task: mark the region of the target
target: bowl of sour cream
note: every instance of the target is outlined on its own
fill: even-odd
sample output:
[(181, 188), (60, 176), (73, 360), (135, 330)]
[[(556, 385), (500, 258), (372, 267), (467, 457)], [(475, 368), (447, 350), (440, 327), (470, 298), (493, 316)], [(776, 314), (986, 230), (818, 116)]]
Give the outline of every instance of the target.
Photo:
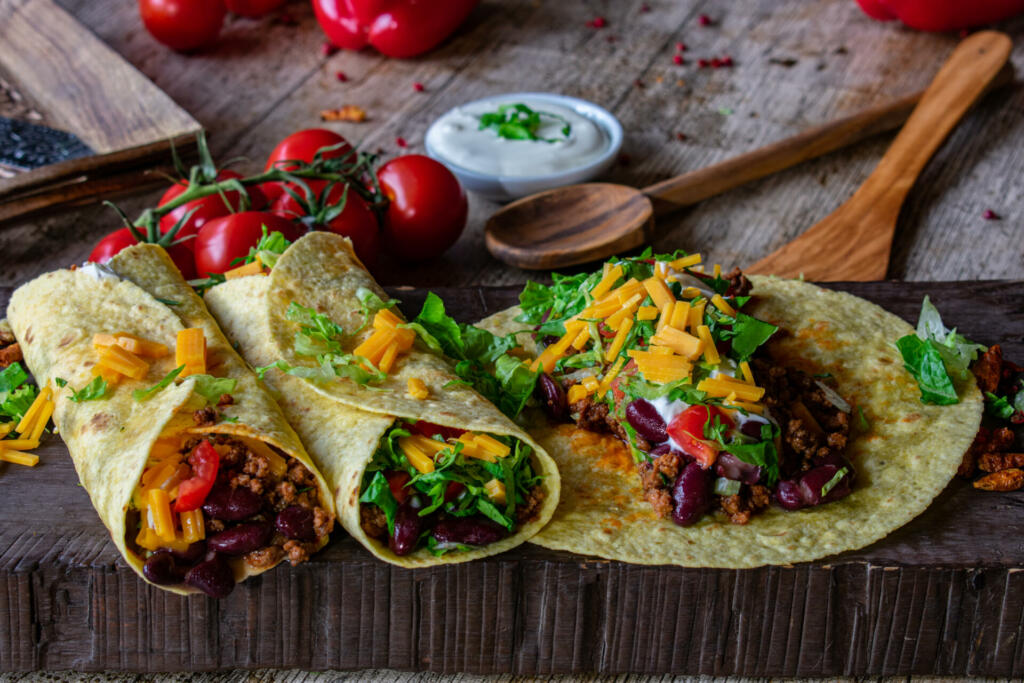
[(450, 168), (466, 189), (496, 201), (507, 201), (556, 187), (588, 181), (606, 171), (616, 159), (623, 143), (623, 130), (618, 120), (607, 110), (586, 100), (552, 93), (522, 92), (497, 95), (481, 99), (453, 108), (435, 121), (426, 132), (425, 145), (428, 155)]

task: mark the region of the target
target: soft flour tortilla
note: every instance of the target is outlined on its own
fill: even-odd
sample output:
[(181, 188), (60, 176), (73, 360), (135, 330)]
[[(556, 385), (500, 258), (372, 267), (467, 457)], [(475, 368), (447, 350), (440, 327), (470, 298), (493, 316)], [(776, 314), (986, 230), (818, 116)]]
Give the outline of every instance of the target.
[[(378, 558), (407, 568), (467, 561), (503, 552), (533, 536), (552, 516), (559, 499), (559, 474), (553, 460), (530, 436), (471, 388), (445, 385), (457, 378), (445, 360), (413, 347), (383, 383), (368, 389), (346, 379), (319, 384), (271, 369), (264, 377), (294, 428), (334, 488), (340, 523)], [(536, 518), (520, 526), (516, 533), (496, 543), (468, 551), (449, 552), (438, 558), (424, 548), (404, 556), (395, 555), (385, 544), (367, 536), (360, 525), (359, 493), (364, 473), (382, 436), (400, 418), (419, 420), (461, 429), (516, 437), (533, 447), (532, 465), (543, 477), (544, 502)], [(363, 286), (387, 301), (387, 296), (355, 256), (349, 240), (330, 233), (314, 232), (299, 239), (280, 257), (269, 276), (252, 276), (230, 280), (209, 290), (205, 296), (209, 308), (248, 363), (258, 368), (283, 360), (292, 365), (313, 366), (312, 359), (294, 353), (293, 344), (298, 325), (285, 317), (292, 301), (323, 313), (347, 330), (355, 330), (364, 322), (356, 292)], [(414, 377), (424, 381), (431, 395), (422, 401), (407, 394), (407, 379)], [(347, 352), (370, 335), (370, 329), (345, 342)]]
[[(327, 484), (273, 400), (223, 336), (201, 300), (184, 281), (165, 251), (155, 245), (137, 245), (123, 251), (106, 264), (123, 280), (100, 279), (80, 270), (61, 270), (45, 274), (14, 291), (7, 315), (38, 385), (55, 387), (56, 406), (53, 419), (69, 450), (81, 482), (125, 561), (142, 577), (143, 560), (125, 547), (126, 513), (154, 442), (166, 430), (182, 424), (190, 434), (216, 433), (273, 446), (306, 465), (318, 480), (322, 507), (333, 512), (335, 506)], [(154, 361), (147, 377), (140, 381), (128, 380), (112, 388), (105, 399), (76, 403), (69, 400), (70, 387), (81, 388), (93, 379), (90, 371), (97, 357), (91, 341), (95, 333), (127, 332), (175, 348), (177, 332), (188, 327), (203, 328), (207, 342), (208, 372), (214, 376), (235, 378), (234, 404), (220, 408), (221, 414), (238, 421), (194, 428), (190, 412), (197, 407), (193, 392), (194, 380), (188, 378), (139, 403), (132, 398), (133, 389), (150, 387), (175, 368), (173, 355)], [(237, 581), (266, 570), (253, 569), (240, 558), (231, 559)], [(200, 592), (188, 587), (160, 587), (181, 594)], [(57, 376), (67, 380), (69, 388), (59, 390), (53, 382)]]
[[(796, 281), (753, 276), (755, 299), (750, 302), (750, 313), (780, 326), (784, 332), (769, 347), (774, 360), (813, 373), (833, 373), (842, 396), (863, 410), (871, 426), (868, 434), (855, 434), (847, 453), (858, 475), (853, 493), (840, 501), (792, 513), (773, 506), (742, 526), (711, 516), (685, 528), (655, 516), (643, 495), (636, 469), (626, 449), (571, 427), (542, 425), (531, 432), (555, 458), (565, 483), (561, 503), (549, 525), (530, 541), (546, 547), (641, 564), (671, 564), (693, 567), (743, 568), (808, 561), (866, 546), (895, 530), (920, 514), (950, 481), (979, 428), (983, 399), (972, 378), (961, 390), (961, 403), (951, 406), (923, 405), (916, 382), (906, 371), (893, 342), (914, 330), (904, 321), (863, 299)], [(479, 324), (499, 334), (522, 328), (514, 319), (519, 310), (511, 308)]]

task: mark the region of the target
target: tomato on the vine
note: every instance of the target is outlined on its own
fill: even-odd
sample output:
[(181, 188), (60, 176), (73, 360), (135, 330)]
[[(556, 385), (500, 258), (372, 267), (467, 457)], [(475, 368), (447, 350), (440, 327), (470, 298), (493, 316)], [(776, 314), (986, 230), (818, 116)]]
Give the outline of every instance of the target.
[(268, 233), (276, 231), (282, 233), (286, 239), (293, 241), (299, 238), (304, 231), (293, 222), (275, 214), (267, 212), (248, 211), (220, 217), (209, 221), (199, 230), (195, 242), (195, 267), (199, 277), (207, 277), (212, 273), (223, 273), (239, 265), (233, 261), (248, 255), (250, 248), (256, 246), (262, 236), (264, 225)]
[(382, 166), (377, 174), (381, 188), (390, 201), (385, 216), (383, 228), (386, 248), (403, 261), (420, 261), (436, 258), (456, 242), (465, 227), (468, 209), (466, 196), (456, 177), (441, 163), (422, 155), (405, 155), (392, 160)]
[(227, 9), (232, 12), (239, 15), (253, 18), (262, 16), (276, 9), (284, 4), (286, 0), (226, 0)]
[[(95, 246), (88, 258), (89, 262), (104, 264), (122, 250), (139, 242), (129, 229), (125, 227), (108, 234)], [(192, 251), (183, 244), (172, 244), (167, 250), (168, 254), (186, 280), (196, 278), (195, 266)], [(145, 233), (144, 229), (139, 231)]]
[[(176, 240), (195, 235), (200, 228), (211, 219), (227, 215), (239, 209), (241, 203), (238, 191), (227, 191), (222, 194), (216, 193), (186, 203), (174, 209), (160, 218), (160, 231), (165, 234), (172, 229), (182, 217), (191, 212), (191, 216), (176, 234)], [(187, 190), (189, 185), (187, 181), (182, 180), (169, 187), (159, 201), (157, 206), (163, 206), (175, 199)], [(251, 208), (257, 210), (265, 207), (266, 200), (258, 187), (247, 187)], [(229, 170), (223, 170), (218, 173), (216, 181), (242, 178), (242, 174)], [(194, 239), (189, 239), (183, 243), (190, 248), (194, 249)]]
[(193, 50), (213, 43), (219, 34), (226, 12), (223, 0), (139, 0), (140, 15), (147, 30), (156, 40), (175, 50), (182, 51)]
[[(269, 156), (265, 168), (268, 171), (276, 168), (282, 170), (294, 170), (297, 165), (283, 162), (290, 161), (312, 163), (317, 152), (322, 148), (337, 147), (320, 155), (322, 159), (346, 158), (352, 155), (354, 162), (353, 148), (343, 136), (326, 129), (304, 129), (287, 136), (279, 142)], [(268, 181), (260, 186), (269, 203), (273, 204), (284, 192), (281, 183)], [(326, 185), (326, 181), (310, 179), (307, 183), (314, 193), (319, 193)], [(301, 193), (302, 188), (292, 187)]]
[(328, 231), (350, 238), (357, 256), (368, 267), (375, 265), (379, 250), (379, 229), (376, 216), (363, 199), (352, 188), (346, 192), (343, 185), (338, 184), (331, 187), (324, 201), (324, 210), (328, 211), (344, 199), (344, 207), (338, 215), (331, 217), (324, 223), (317, 222), (318, 217), (305, 218), (308, 214), (307, 209), (287, 193), (282, 194), (273, 205), (273, 212), (288, 219), (298, 219), (307, 224), (310, 228)]

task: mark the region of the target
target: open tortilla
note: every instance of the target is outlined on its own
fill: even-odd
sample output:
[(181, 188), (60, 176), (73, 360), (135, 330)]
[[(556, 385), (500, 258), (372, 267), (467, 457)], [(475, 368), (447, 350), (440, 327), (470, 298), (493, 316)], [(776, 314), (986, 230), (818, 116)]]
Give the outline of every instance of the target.
[[(978, 430), (982, 414), (982, 397), (972, 377), (959, 389), (961, 402), (951, 406), (922, 405), (917, 384), (904, 368), (894, 340), (913, 331), (906, 322), (864, 299), (801, 282), (754, 276), (754, 297), (746, 311), (781, 327), (784, 333), (768, 344), (772, 360), (813, 373), (832, 373), (838, 383), (839, 393), (863, 410), (871, 429), (852, 438), (846, 454), (857, 469), (858, 481), (852, 494), (839, 501), (791, 513), (773, 506), (741, 526), (709, 515), (693, 526), (683, 527), (656, 516), (644, 497), (630, 452), (611, 437), (600, 437), (568, 425), (551, 426), (541, 418), (531, 432), (556, 460), (565, 484), (561, 501), (549, 525), (530, 541), (545, 547), (641, 564), (671, 564), (693, 567), (744, 568), (809, 561), (867, 545), (882, 538), (920, 514), (950, 481)], [(519, 311), (515, 307), (478, 323), (496, 334), (506, 334), (522, 328), (514, 319)], [(533, 345), (527, 334), (521, 337), (528, 350)]]
[[(80, 480), (124, 560), (142, 577), (143, 559), (127, 546), (126, 523), (130, 502), (155, 442), (166, 434), (225, 434), (249, 443), (271, 447), (305, 465), (317, 479), (322, 507), (334, 513), (333, 499), (328, 486), (276, 404), (222, 334), (200, 298), (189, 287), (163, 249), (154, 245), (137, 245), (120, 252), (107, 265), (112, 274), (92, 269), (60, 270), (41, 276), (13, 292), (7, 315), (38, 385), (55, 387), (56, 406), (53, 419), (70, 452)], [(141, 402), (133, 399), (133, 390), (153, 386), (175, 367), (173, 355), (155, 360), (146, 378), (111, 387), (104, 399), (71, 402), (70, 387), (81, 388), (94, 379), (90, 371), (97, 358), (92, 342), (94, 333), (128, 332), (174, 349), (178, 331), (190, 327), (202, 329), (206, 337), (208, 373), (236, 380), (234, 403), (219, 410), (230, 421), (196, 427), (191, 412), (206, 402), (194, 393), (195, 380), (189, 377)], [(270, 568), (254, 569), (240, 557), (229, 560), (237, 582)], [(199, 592), (186, 586), (159, 586), (180, 594)], [(67, 380), (68, 388), (56, 389), (55, 378)]]
[[(503, 552), (533, 536), (551, 517), (559, 500), (559, 473), (552, 459), (535, 440), (472, 389), (448, 383), (458, 379), (445, 359), (413, 347), (381, 384), (368, 388), (343, 378), (320, 384), (270, 368), (264, 376), (289, 420), (333, 487), (340, 521), (348, 532), (379, 558), (401, 566), (416, 567), (466, 561)], [(533, 470), (542, 475), (543, 503), (533, 519), (519, 525), (514, 534), (488, 545), (434, 557), (425, 547), (399, 557), (383, 543), (368, 536), (360, 524), (360, 489), (364, 474), (382, 436), (398, 419), (419, 420), (457, 429), (518, 438), (532, 447)], [(230, 280), (209, 290), (205, 296), (209, 308), (248, 363), (260, 368), (283, 360), (294, 366), (312, 366), (311, 358), (295, 354), (294, 343), (297, 325), (285, 316), (291, 302), (317, 310), (347, 330), (357, 330), (364, 321), (356, 291), (364, 287), (386, 300), (387, 296), (356, 257), (348, 240), (332, 233), (313, 232), (298, 240), (280, 257), (269, 276), (252, 276)], [(421, 379), (429, 391), (429, 398), (415, 399), (406, 392), (409, 378)], [(345, 342), (347, 352), (371, 334), (369, 329)]]

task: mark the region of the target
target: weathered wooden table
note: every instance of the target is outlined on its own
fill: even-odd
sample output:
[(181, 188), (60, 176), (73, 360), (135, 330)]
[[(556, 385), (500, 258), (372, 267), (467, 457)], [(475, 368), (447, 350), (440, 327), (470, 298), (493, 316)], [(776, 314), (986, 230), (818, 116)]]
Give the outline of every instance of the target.
[[(608, 176), (613, 181), (641, 185), (729, 157), (810, 126), (924, 87), (957, 40), (955, 36), (918, 34), (867, 20), (850, 0), (588, 0), (485, 0), (456, 37), (425, 58), (397, 62), (366, 53), (320, 54), (323, 39), (305, 2), (288, 4), (296, 26), (272, 20), (231, 20), (215, 49), (186, 58), (158, 47), (141, 28), (134, 4), (64, 0), (65, 6), (207, 126), (217, 158), (249, 157), (241, 166), (256, 169), (277, 139), (297, 129), (320, 125), (319, 110), (356, 103), (371, 115), (364, 124), (327, 124), (384, 156), (421, 149), (428, 122), (451, 106), (487, 94), (516, 90), (553, 90), (594, 100), (617, 113), (627, 130), (623, 159)], [(1019, 526), (1007, 530), (998, 558), (974, 569), (971, 557), (951, 555), (934, 576), (906, 566), (902, 554), (852, 555), (837, 569), (826, 564), (768, 570), (760, 589), (742, 572), (681, 571), (675, 581), (716, 588), (725, 601), (707, 605), (713, 620), (699, 626), (706, 652), (619, 660), (632, 635), (616, 629), (602, 646), (594, 642), (613, 625), (586, 618), (566, 632), (532, 634), (538, 650), (488, 653), (521, 670), (612, 669), (683, 669), (696, 673), (958, 673), (1020, 675), (1024, 672), (1024, 620), (1022, 612), (1024, 553)], [(889, 277), (902, 280), (1020, 280), (1024, 274), (1024, 182), (1024, 87), (1015, 85), (989, 95), (961, 124), (913, 189), (899, 226)], [(698, 250), (723, 263), (749, 264), (820, 219), (852, 193), (882, 154), (889, 138), (880, 138), (703, 203), (694, 209), (661, 219), (656, 247)], [(0, 565), (11, 570), (0, 607), (0, 669), (34, 666), (78, 650), (83, 667), (110, 660), (132, 669), (176, 668), (189, 658), (201, 669), (230, 665), (199, 642), (213, 631), (198, 630), (188, 652), (161, 652), (157, 640), (136, 651), (117, 629), (160, 617), (150, 613), (106, 614), (103, 602), (81, 604), (34, 578), (35, 568), (0, 548)], [(0, 229), (0, 286), (15, 285), (58, 264), (83, 261), (99, 237), (118, 225), (112, 210), (96, 207)], [(615, 603), (595, 605), (597, 586), (607, 599), (638, 600), (649, 570), (582, 562), (544, 570), (550, 552), (525, 550), (522, 559), (489, 563), (493, 585), (571, 587), (559, 599), (585, 616), (615, 610)], [(412, 268), (385, 263), (377, 274), (386, 284), (425, 287), (465, 287), (521, 283), (533, 275), (494, 262), (484, 250), (480, 226), (495, 206), (471, 197), (470, 225), (459, 243), (440, 262)], [(463, 586), (466, 568), (414, 575), (366, 559), (318, 578), (316, 564), (302, 571), (296, 599), (307, 603), (321, 583), (336, 597), (379, 610), (371, 595), (354, 596), (344, 582), (352, 577), (415, 595), (425, 609), (438, 599), (481, 587)], [(784, 588), (792, 601), (803, 600), (791, 587), (816, 585), (833, 597), (828, 609), (856, 611), (842, 632), (812, 633), (814, 620), (774, 624), (770, 613), (727, 598), (746, 594), (773, 604)], [(217, 609), (196, 604), (190, 613), (208, 629), (237, 628), (238, 665), (266, 663), (244, 631), (259, 618), (288, 619), (271, 603), (252, 599), (229, 609), (230, 621), (215, 628)], [(112, 545), (100, 542), (84, 575), (125, 599), (147, 592), (125, 568), (114, 569)], [(418, 656), (444, 644), (440, 640), (382, 662), (391, 666), (487, 670), (469, 649), (452, 659), (425, 661)], [(312, 660), (314, 665), (381, 666), (381, 660), (358, 651), (375, 645), (337, 626), (325, 630), (357, 649)], [(831, 649), (815, 653), (795, 645), (779, 651), (730, 637), (729, 629), (751, 634), (770, 628), (781, 643), (823, 642)], [(874, 641), (866, 651), (838, 646), (892, 604), (891, 624), (869, 623)], [(996, 286), (1013, 322), (1004, 341), (1019, 345), (1024, 325), (1011, 288)], [(89, 644), (67, 642), (55, 625), (86, 619), (96, 638)], [(911, 541), (897, 533), (893, 546), (925, 556), (949, 542)], [(266, 595), (295, 588), (277, 571), (263, 580)], [(1021, 495), (985, 499), (986, 509), (1021, 509)], [(697, 59), (731, 55), (733, 68), (699, 69)], [(925, 525), (947, 512), (954, 517), (962, 486), (940, 511), (927, 512)], [(121, 203), (131, 214), (160, 196), (153, 193)], [(32, 510), (4, 510), (3, 517), (24, 519), (28, 536)], [(477, 628), (498, 628), (501, 622), (459, 625), (461, 639)], [(983, 615), (995, 615), (997, 629), (974, 631)], [(685, 66), (672, 63), (676, 42), (686, 43)], [(283, 665), (299, 666), (298, 650), (281, 652)], [(172, 609), (167, 598), (149, 597), (147, 607)], [(1017, 37), (1024, 23), (1020, 20), (998, 27)], [(350, 548), (344, 540), (328, 551), (325, 562)], [(600, 15), (608, 19), (605, 29), (590, 28), (586, 21)], [(54, 477), (68, 476), (69, 466), (52, 464)], [(1024, 46), (1013, 54), (1018, 70), (1024, 65)], [(554, 666), (558, 652), (569, 657), (567, 666)], [(713, 26), (699, 26), (700, 13), (713, 18)], [(424, 611), (416, 616), (422, 625), (434, 618)], [(409, 150), (398, 149), (397, 136), (409, 141)], [(61, 547), (42, 554), (60, 559)], [(989, 208), (1002, 219), (984, 220)]]

